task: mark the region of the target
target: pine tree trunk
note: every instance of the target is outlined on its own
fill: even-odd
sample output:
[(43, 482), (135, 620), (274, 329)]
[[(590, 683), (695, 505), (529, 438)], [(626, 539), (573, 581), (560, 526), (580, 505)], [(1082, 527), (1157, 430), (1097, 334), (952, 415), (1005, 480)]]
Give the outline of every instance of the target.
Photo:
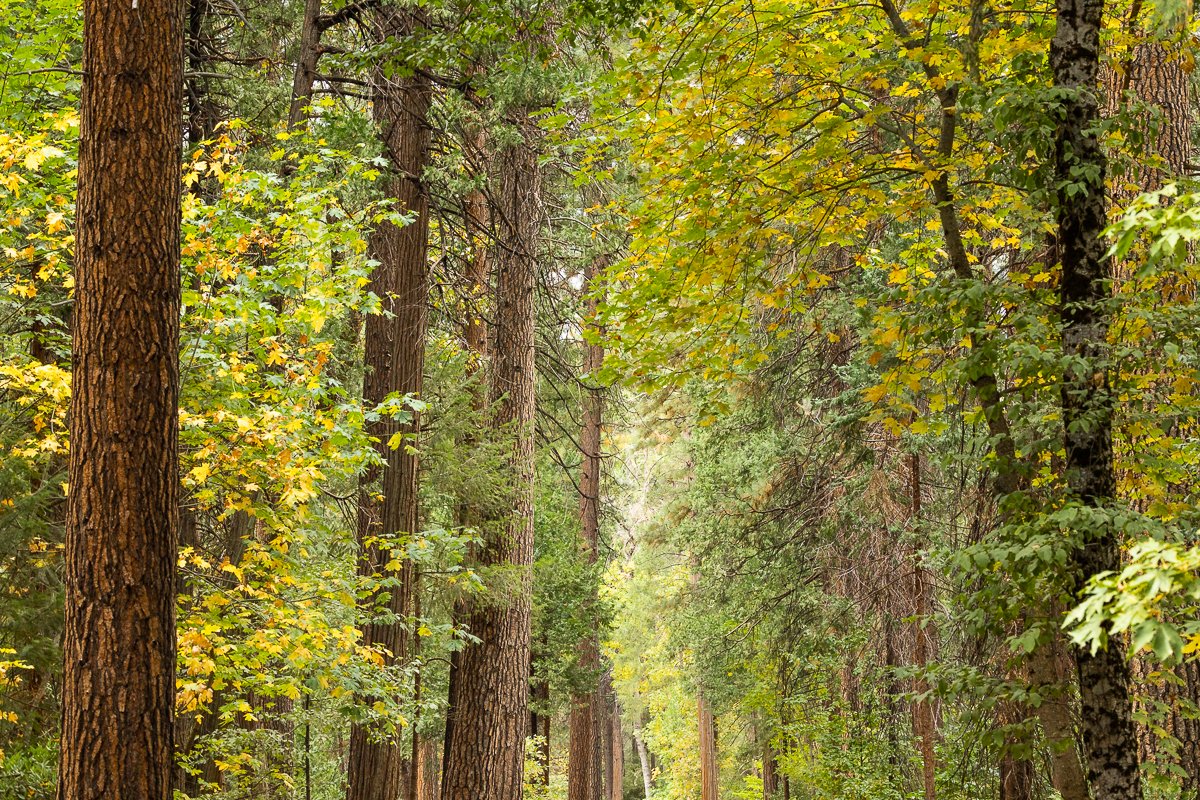
[(701, 800), (719, 800), (719, 769), (717, 761), (717, 736), (715, 719), (702, 692), (698, 697), (699, 754), (701, 777)]
[[(581, 549), (588, 564), (595, 565), (597, 558), (599, 523), (598, 505), (600, 485), (603, 391), (589, 382), (584, 392), (580, 446), (582, 459), (579, 483), (579, 513), (581, 529)], [(568, 766), (568, 800), (599, 800), (601, 794), (600, 765), (595, 758), (601, 721), (601, 704), (597, 687), (591, 684), (586, 692), (573, 696), (569, 723), (570, 735)], [(593, 630), (579, 645), (579, 664), (592, 675), (599, 677), (599, 634)], [(583, 381), (591, 381), (603, 363), (603, 349), (598, 343), (584, 344)], [(599, 264), (597, 259), (588, 264), (583, 291), (594, 292)], [(594, 319), (597, 307), (597, 297), (589, 293), (586, 302), (586, 320)], [(593, 595), (588, 600), (590, 606), (595, 607), (596, 599)]]
[(523, 748), (527, 728), (531, 617), (531, 578), (533, 547), (533, 427), (535, 394), (533, 301), (540, 217), (540, 178), (535, 140), (527, 111), (514, 115), (525, 141), (507, 145), (498, 155), (496, 169), (499, 184), (494, 193), (498, 243), (492, 259), (496, 272), (495, 335), (490, 347), (489, 399), (494, 410), (493, 429), (512, 437), (507, 474), (511, 482), (503, 508), (488, 508), (483, 521), (484, 544), (478, 558), (484, 569), (505, 574), (505, 595), (472, 606), (466, 620), (471, 633), (482, 641), (461, 651), (450, 703), (454, 710), (454, 724), (448, 737), (442, 800), (519, 800), (522, 794)]
[[(922, 560), (920, 549), (914, 546), (910, 554), (911, 568), (911, 601), (913, 612), (913, 665), (922, 669), (937, 661), (936, 642), (930, 630), (934, 598), (932, 580)], [(937, 711), (933, 697), (919, 697), (931, 691), (926, 680), (918, 678), (913, 681), (912, 690), (919, 695), (911, 705), (912, 728), (922, 756), (922, 777), (925, 800), (936, 800), (936, 745), (938, 737)], [(910, 458), (910, 517), (914, 530), (920, 532), (922, 488), (920, 456), (914, 453)]]
[[(389, 195), (396, 199), (398, 209), (412, 213), (416, 220), (402, 227), (384, 221), (370, 234), (369, 251), (377, 263), (369, 289), (380, 297), (385, 313), (368, 316), (365, 333), (364, 406), (373, 407), (393, 393), (419, 394), (422, 388), (427, 317), (428, 275), (428, 196), (422, 178), (429, 157), (430, 133), (427, 120), (432, 94), (429, 81), (417, 74), (402, 77), (381, 65), (371, 75), (373, 110), (391, 172), (388, 182)], [(420, 431), (420, 416), (414, 413), (406, 424), (385, 416), (366, 426), (385, 467), (371, 470), (360, 480), (358, 528), (361, 575), (385, 576), (390, 548), (377, 546), (377, 537), (415, 534), (419, 526), (418, 457), (413, 439)], [(358, 724), (351, 729), (346, 800), (395, 800), (409, 783), (409, 757), (397, 739), (381, 740)], [(401, 622), (367, 622), (364, 629), (366, 643), (386, 647), (394, 662), (405, 659), (408, 642), (406, 620), (412, 613), (412, 566), (405, 561), (397, 576), (400, 586), (386, 589), (388, 611)], [(420, 24), (413, 13), (386, 6), (376, 11), (374, 20), (379, 41), (407, 36)], [(397, 448), (388, 445), (396, 433), (405, 437)], [(382, 598), (374, 597), (368, 602), (371, 608)]]
[[(1070, 360), (1064, 372), (1061, 389), (1067, 486), (1073, 499), (1098, 512), (1088, 520), (1071, 559), (1078, 589), (1096, 573), (1119, 569), (1121, 557), (1119, 535), (1105, 516), (1116, 494), (1112, 434), (1112, 396), (1108, 378), (1107, 345), (1110, 266), (1101, 234), (1106, 224), (1105, 157), (1094, 129), (1099, 116), (1097, 93), (1103, 0), (1058, 0), (1057, 29), (1049, 52), (1056, 88), (1063, 92), (1063, 108), (1056, 140), (1055, 176), (1058, 187), (1058, 241), (1062, 265), (1060, 288), (1063, 355)], [(1141, 790), (1129, 692), (1129, 669), (1119, 636), (1094, 655), (1085, 647), (1076, 651), (1084, 739), (1090, 785), (1096, 800), (1140, 800)]]
[(142, 5), (85, 0), (81, 130), (78, 170), (77, 233), (68, 503), (65, 554), (65, 608), (61, 754), (58, 791), (60, 800), (170, 800), (172, 795), (175, 662), (175, 585), (178, 501), (177, 441), (179, 368), (181, 147), (183, 140), (184, 3), (180, 0), (145, 0)]
[(763, 800), (775, 800), (779, 790), (778, 764), (774, 749), (769, 738), (764, 736), (762, 744), (762, 768)]
[(312, 102), (317, 65), (321, 55), (321, 30), (319, 23), (321, 8), (321, 0), (305, 0), (302, 19), (301, 32), (286, 127), (289, 132), (296, 129), (308, 118), (307, 109)]

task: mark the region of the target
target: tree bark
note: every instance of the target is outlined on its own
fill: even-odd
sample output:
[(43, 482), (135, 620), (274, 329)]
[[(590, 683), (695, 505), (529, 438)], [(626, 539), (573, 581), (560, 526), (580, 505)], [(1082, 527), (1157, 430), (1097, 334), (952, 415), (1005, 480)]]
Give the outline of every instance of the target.
[(141, 7), (98, 0), (85, 1), (81, 130), (78, 169), (77, 234), (68, 502), (65, 553), (66, 579), (61, 753), (58, 794), (61, 800), (170, 800), (172, 794), (175, 661), (175, 583), (178, 513), (177, 447), (179, 364), (181, 165), (184, 40), (182, 0), (146, 0)]
[[(293, 77), (293, 84), (286, 126), (288, 132), (297, 129), (308, 117), (307, 109), (312, 101), (317, 65), (321, 55), (321, 29), (318, 23), (321, 12), (321, 0), (305, 0), (297, 61)], [(396, 12), (384, 12), (389, 17)]]
[(769, 737), (763, 735), (762, 748), (762, 770), (763, 800), (774, 800), (779, 791), (779, 783), (778, 764), (773, 745)]
[(653, 773), (650, 755), (643, 736), (643, 727), (636, 727), (633, 732), (634, 745), (638, 755), (643, 782), (644, 792), (644, 798), (649, 798), (652, 792), (653, 784)]
[(478, 559), (486, 571), (506, 578), (504, 587), (493, 585), (491, 591), (508, 595), (473, 604), (466, 621), (471, 632), (482, 641), (462, 650), (450, 700), (456, 718), (448, 738), (442, 800), (519, 800), (522, 794), (523, 749), (527, 726), (533, 527), (533, 427), (535, 394), (533, 301), (540, 216), (540, 175), (533, 129), (526, 109), (512, 115), (525, 140), (506, 145), (497, 156), (496, 171), (498, 182), (491, 216), (496, 221), (498, 241), (492, 259), (496, 272), (495, 335), (489, 346), (491, 361), (489, 388), (494, 430), (512, 438), (507, 460), (509, 481), (505, 507), (486, 509), (481, 532), (486, 540)]
[[(924, 669), (937, 660), (936, 642), (930, 631), (933, 596), (932, 580), (922, 560), (920, 548), (914, 544), (910, 556), (912, 570), (910, 591), (913, 614), (913, 665)], [(920, 697), (931, 689), (923, 678), (916, 678), (911, 689), (919, 695), (911, 705), (912, 728), (922, 756), (922, 775), (925, 800), (936, 800), (936, 745), (938, 737), (937, 711), (933, 697)], [(922, 489), (920, 456), (915, 453), (910, 456), (910, 516), (914, 533), (920, 534)]]
[(717, 761), (717, 736), (715, 719), (701, 691), (697, 699), (699, 734), (699, 754), (701, 777), (701, 800), (719, 800), (719, 767)]
[[(587, 564), (595, 565), (598, 553), (600, 472), (601, 468), (601, 435), (604, 393), (600, 387), (590, 383), (584, 386), (582, 423), (580, 436), (581, 472), (579, 482), (579, 512), (581, 535), (580, 547)], [(602, 715), (597, 684), (589, 683), (588, 690), (572, 697), (568, 767), (568, 800), (599, 800), (601, 794), (600, 767), (595, 758)], [(579, 664), (598, 680), (599, 676), (599, 633), (593, 629), (579, 645)], [(585, 306), (585, 322), (595, 319), (598, 299), (594, 293), (599, 264), (597, 259), (588, 264), (585, 276), (584, 291), (588, 293)], [(588, 382), (603, 364), (603, 347), (597, 342), (584, 344), (583, 380)], [(593, 610), (598, 599), (593, 594), (587, 601)]]
[[(422, 178), (429, 157), (430, 131), (427, 120), (432, 94), (428, 79), (419, 74), (391, 76), (382, 64), (372, 72), (373, 115), (379, 128), (390, 170), (387, 188), (399, 208), (414, 215), (415, 221), (402, 227), (384, 221), (370, 234), (369, 253), (378, 262), (369, 287), (381, 299), (384, 313), (368, 316), (365, 333), (364, 405), (373, 408), (392, 394), (419, 394), (422, 389), (427, 318), (428, 274), (428, 194)], [(389, 548), (378, 546), (378, 536), (415, 535), (419, 526), (419, 459), (413, 440), (420, 432), (420, 416), (414, 412), (409, 423), (384, 416), (366, 426), (385, 467), (369, 469), (360, 482), (358, 516), (361, 575), (383, 576), (389, 559)], [(383, 740), (358, 724), (351, 729), (346, 800), (395, 800), (408, 784), (409, 757), (397, 739)], [(367, 621), (363, 635), (368, 644), (385, 646), (394, 662), (405, 659), (408, 642), (407, 618), (412, 614), (412, 565), (406, 561), (399, 567), (398, 587), (381, 590), (387, 595), (386, 610), (400, 621)], [(374, 22), (379, 40), (409, 35), (420, 23), (414, 12), (386, 6), (375, 11)], [(369, 599), (367, 614), (382, 599), (378, 596)], [(396, 434), (404, 437), (397, 448), (388, 445)]]
[(611, 693), (610, 719), (611, 761), (611, 767), (609, 771), (611, 775), (608, 791), (610, 800), (623, 800), (624, 790), (625, 751), (620, 709), (620, 705), (615, 693)]
[[(1056, 32), (1049, 53), (1056, 88), (1062, 92), (1063, 107), (1056, 138), (1055, 173), (1058, 197), (1058, 237), (1062, 266), (1060, 286), (1063, 355), (1068, 360), (1061, 386), (1067, 490), (1072, 498), (1094, 514), (1087, 515), (1071, 563), (1078, 590), (1096, 573), (1119, 569), (1121, 556), (1119, 535), (1106, 515), (1116, 493), (1112, 435), (1112, 398), (1108, 373), (1107, 343), (1110, 264), (1101, 234), (1106, 224), (1105, 172), (1107, 162), (1094, 128), (1099, 117), (1098, 80), (1103, 0), (1058, 0)], [(1083, 647), (1076, 654), (1089, 782), (1097, 800), (1140, 800), (1141, 790), (1129, 692), (1129, 670), (1122, 641), (1115, 636), (1096, 654)]]

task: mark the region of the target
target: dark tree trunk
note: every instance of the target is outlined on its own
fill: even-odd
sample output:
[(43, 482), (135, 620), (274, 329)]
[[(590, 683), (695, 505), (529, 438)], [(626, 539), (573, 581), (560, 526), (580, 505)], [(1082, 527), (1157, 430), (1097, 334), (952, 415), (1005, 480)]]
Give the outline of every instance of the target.
[(769, 737), (763, 736), (762, 747), (762, 765), (763, 800), (775, 800), (779, 790), (779, 783), (778, 764), (774, 749)]
[(58, 791), (60, 800), (170, 800), (172, 794), (175, 661), (175, 583), (178, 513), (177, 457), (180, 285), (180, 212), (184, 37), (182, 0), (147, 0), (139, 7), (100, 0), (85, 1), (81, 131), (78, 172), (76, 287), (66, 550), (62, 741)]
[(307, 109), (312, 101), (317, 65), (321, 55), (321, 36), (322, 30), (319, 24), (321, 9), (321, 0), (305, 0), (297, 60), (293, 78), (293, 84), (286, 126), (289, 131), (296, 129), (307, 119)]
[(211, 97), (204, 71), (210, 60), (205, 39), (205, 23), (211, 11), (211, 0), (188, 0), (187, 11), (187, 30), (186, 49), (188, 72), (186, 84), (187, 122), (187, 140), (190, 147), (194, 149), (214, 134), (218, 120), (218, 110)]
[[(372, 74), (373, 111), (390, 168), (388, 190), (400, 209), (414, 214), (415, 220), (402, 228), (385, 221), (370, 234), (369, 251), (378, 263), (369, 288), (381, 298), (385, 313), (368, 317), (365, 333), (364, 405), (372, 408), (393, 393), (419, 394), (422, 388), (427, 317), (428, 275), (428, 196), (422, 178), (429, 155), (430, 131), (427, 120), (432, 94), (427, 77), (393, 75), (381, 64)], [(419, 415), (414, 413), (410, 422), (403, 423), (386, 416), (367, 425), (385, 466), (366, 473), (360, 485), (358, 527), (361, 551), (360, 570), (364, 575), (384, 575), (390, 549), (374, 543), (377, 536), (414, 535), (419, 527), (418, 457), (413, 439), (420, 431)], [(398, 740), (378, 741), (366, 728), (354, 726), (350, 737), (347, 800), (395, 800), (408, 785), (409, 758)], [(396, 661), (406, 658), (408, 642), (406, 619), (412, 612), (412, 566), (406, 561), (399, 570), (399, 587), (387, 589), (387, 608), (400, 622), (368, 622), (365, 626), (366, 642), (385, 647)], [(420, 24), (413, 13), (386, 6), (375, 13), (378, 40), (407, 36)], [(396, 433), (405, 437), (399, 447), (388, 446)]]
[[(1108, 376), (1107, 345), (1110, 264), (1101, 234), (1106, 225), (1105, 171), (1107, 162), (1094, 128), (1100, 116), (1097, 97), (1103, 0), (1058, 0), (1057, 29), (1049, 52), (1056, 88), (1063, 92), (1063, 107), (1056, 142), (1055, 176), (1058, 187), (1058, 241), (1062, 264), (1060, 290), (1063, 354), (1068, 361), (1061, 387), (1067, 486), (1072, 498), (1097, 513), (1090, 515), (1071, 559), (1077, 588), (1099, 572), (1119, 569), (1121, 557), (1119, 535), (1105, 515), (1116, 494), (1112, 434), (1112, 398)], [(1075, 654), (1081, 697), (1082, 726), (1089, 780), (1095, 800), (1140, 800), (1141, 790), (1129, 692), (1129, 670), (1122, 641), (1115, 636), (1097, 654), (1081, 648)]]
[(526, 140), (505, 146), (498, 155), (492, 218), (496, 221), (498, 242), (492, 259), (496, 273), (494, 340), (488, 343), (491, 357), (489, 395), (494, 412), (493, 429), (513, 439), (508, 458), (510, 484), (501, 507), (487, 509), (483, 521), (484, 546), (478, 558), (483, 568), (505, 573), (505, 596), (473, 605), (466, 620), (469, 630), (482, 641), (462, 650), (450, 700), (455, 720), (448, 738), (442, 800), (519, 800), (522, 794), (523, 749), (527, 728), (531, 617), (531, 579), (533, 548), (533, 426), (535, 393), (533, 296), (536, 283), (536, 261), (540, 220), (540, 175), (528, 112), (518, 111), (513, 116)]

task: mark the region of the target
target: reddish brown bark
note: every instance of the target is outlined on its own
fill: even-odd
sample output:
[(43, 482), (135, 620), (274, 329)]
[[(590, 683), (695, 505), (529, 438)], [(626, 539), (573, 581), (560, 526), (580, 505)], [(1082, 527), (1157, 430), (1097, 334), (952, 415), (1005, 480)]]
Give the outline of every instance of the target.
[(81, 132), (78, 171), (76, 278), (66, 552), (62, 742), (58, 789), (60, 800), (169, 800), (172, 794), (175, 657), (175, 581), (178, 514), (177, 458), (180, 284), (180, 211), (184, 33), (182, 0), (143, 0), (142, 5), (91, 0), (85, 1)]
[[(398, 209), (412, 213), (415, 221), (403, 227), (384, 221), (370, 234), (369, 253), (378, 262), (369, 287), (381, 299), (384, 313), (368, 317), (365, 333), (364, 405), (372, 408), (394, 393), (418, 395), (422, 389), (427, 318), (428, 273), (428, 196), (422, 178), (428, 160), (430, 133), (427, 120), (432, 94), (428, 80), (417, 74), (402, 76), (380, 64), (372, 74), (373, 110), (389, 165), (388, 193), (397, 200)], [(414, 439), (420, 431), (420, 417), (415, 412), (408, 423), (385, 416), (367, 426), (384, 467), (370, 470), (361, 480), (359, 499), (360, 572), (364, 575), (396, 577), (400, 586), (385, 589), (370, 601), (373, 608), (387, 594), (386, 608), (398, 621), (367, 621), (364, 632), (367, 643), (385, 647), (393, 660), (404, 660), (408, 644), (407, 618), (412, 614), (412, 566), (403, 562), (397, 575), (387, 575), (388, 548), (377, 546), (377, 537), (415, 534), (419, 526), (418, 456)], [(408, 785), (409, 758), (397, 738), (385, 739), (357, 724), (351, 729), (346, 800), (395, 800)], [(409, 35), (420, 23), (412, 12), (386, 7), (376, 10), (374, 21), (379, 41)], [(397, 448), (388, 443), (397, 433), (404, 438)]]
[(697, 700), (699, 735), (699, 754), (701, 778), (701, 800), (719, 800), (719, 768), (717, 760), (717, 736), (715, 719), (704, 696), (700, 693)]
[(511, 437), (507, 474), (510, 481), (501, 507), (484, 509), (482, 531), (485, 541), (477, 560), (492, 579), (493, 598), (473, 604), (465, 620), (471, 632), (482, 641), (461, 651), (452, 687), (453, 728), (448, 732), (442, 800), (518, 800), (522, 793), (523, 751), (528, 722), (533, 524), (534, 311), (533, 307), (540, 214), (540, 174), (531, 124), (526, 112), (516, 112), (514, 121), (526, 140), (508, 145), (497, 155), (495, 173), (497, 178), (491, 215), (496, 223), (497, 246), (491, 259), (496, 272), (494, 337), (490, 343), (489, 398), (493, 411), (492, 429)]

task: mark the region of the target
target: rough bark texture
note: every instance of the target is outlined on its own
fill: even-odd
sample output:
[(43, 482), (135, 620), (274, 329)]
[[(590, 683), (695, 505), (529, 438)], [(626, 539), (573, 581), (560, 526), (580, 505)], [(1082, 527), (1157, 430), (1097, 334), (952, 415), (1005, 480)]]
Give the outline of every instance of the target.
[(507, 146), (498, 153), (491, 215), (497, 228), (497, 245), (492, 259), (496, 273), (494, 338), (490, 343), (489, 399), (494, 410), (493, 428), (511, 437), (507, 507), (487, 510), (482, 531), (486, 539), (478, 560), (491, 574), (493, 596), (472, 606), (466, 620), (469, 630), (482, 641), (461, 651), (450, 700), (455, 717), (448, 737), (442, 800), (518, 800), (522, 795), (523, 752), (527, 723), (533, 529), (532, 486), (535, 382), (533, 297), (536, 281), (536, 257), (541, 216), (540, 179), (535, 142), (527, 113), (518, 110), (513, 117), (525, 140)]
[(320, 42), (322, 30), (319, 25), (321, 10), (321, 0), (305, 0), (297, 61), (293, 77), (293, 85), (286, 126), (289, 131), (294, 130), (307, 119), (307, 108), (312, 101), (317, 65), (321, 55)]
[(184, 5), (181, 0), (143, 0), (139, 7), (100, 0), (85, 1), (81, 131), (78, 176), (76, 280), (66, 552), (62, 749), (59, 771), (59, 800), (169, 800), (172, 794), (173, 716), (175, 669), (175, 583), (178, 501), (177, 455), (181, 149), (183, 130)]
[(779, 791), (779, 781), (778, 764), (774, 748), (769, 737), (763, 737), (762, 768), (763, 800), (774, 800)]
[[(588, 384), (584, 389), (582, 423), (580, 436), (581, 468), (579, 483), (579, 512), (581, 531), (580, 547), (588, 564), (596, 564), (598, 547), (603, 393), (599, 386)], [(588, 691), (573, 695), (569, 722), (570, 734), (568, 768), (568, 800), (598, 800), (602, 792), (600, 767), (595, 758), (602, 714), (598, 687), (594, 685)], [(579, 661), (582, 668), (599, 677), (599, 641), (597, 632), (593, 631), (579, 644)], [(585, 344), (583, 370), (585, 381), (602, 366), (604, 349), (597, 343)], [(593, 291), (599, 264), (594, 261), (589, 263), (585, 278), (585, 291)], [(594, 318), (598, 299), (591, 293), (586, 302), (586, 318)], [(589, 603), (594, 606), (595, 596), (589, 598)]]
[[(415, 221), (401, 228), (384, 221), (370, 234), (369, 254), (380, 263), (373, 273), (370, 289), (381, 298), (384, 312), (368, 317), (365, 333), (364, 405), (372, 407), (393, 393), (419, 394), (422, 388), (427, 320), (428, 273), (428, 195), (421, 178), (428, 160), (430, 133), (427, 119), (432, 93), (428, 80), (419, 75), (389, 77), (381, 65), (372, 74), (373, 111), (390, 167), (388, 190), (400, 209), (413, 213)], [(416, 533), (419, 526), (418, 456), (411, 440), (421, 429), (417, 414), (406, 424), (384, 417), (367, 425), (385, 467), (369, 471), (362, 479), (359, 494), (358, 534), (361, 548), (360, 571), (365, 575), (384, 575), (389, 550), (375, 545), (376, 537)], [(347, 800), (395, 800), (408, 784), (409, 760), (399, 741), (376, 741), (363, 726), (354, 726), (350, 735)], [(398, 660), (405, 658), (408, 635), (404, 619), (411, 615), (412, 567), (404, 562), (397, 577), (401, 586), (387, 589), (387, 609), (402, 622), (368, 622), (365, 626), (365, 641), (385, 647)], [(374, 19), (379, 40), (407, 35), (420, 23), (412, 13), (389, 7), (377, 10)], [(407, 439), (395, 450), (388, 445), (394, 434), (403, 434)]]
[[(933, 605), (933, 581), (923, 561), (919, 547), (914, 546), (910, 555), (912, 569), (910, 590), (913, 613), (913, 665), (924, 669), (937, 660), (936, 641), (931, 630)], [(911, 705), (912, 728), (922, 756), (922, 777), (925, 800), (936, 800), (936, 745), (938, 737), (938, 720), (934, 697), (920, 697), (931, 690), (925, 679), (915, 678), (911, 689), (919, 696)], [(916, 533), (920, 532), (922, 489), (920, 456), (914, 453), (910, 458), (910, 521)]]
[(417, 791), (416, 800), (438, 800), (440, 792), (439, 785), (439, 774), (440, 760), (437, 742), (431, 739), (422, 739), (419, 746), (418, 761), (416, 768), (417, 782)]
[[(1125, 205), (1139, 193), (1159, 190), (1166, 183), (1193, 172), (1191, 136), (1196, 119), (1191, 90), (1191, 72), (1187, 55), (1178, 44), (1151, 39), (1137, 44), (1129, 54), (1104, 71), (1106, 98), (1105, 116), (1112, 116), (1123, 110), (1130, 100), (1143, 104), (1148, 111), (1130, 121), (1136, 129), (1155, 132), (1147, 137), (1129, 173), (1116, 178), (1113, 199), (1116, 204)], [(1155, 724), (1137, 723), (1140, 761), (1176, 763), (1187, 775), (1181, 781), (1183, 790), (1193, 796), (1200, 792), (1200, 723), (1191, 708), (1200, 704), (1200, 665), (1192, 663), (1164, 671), (1143, 653), (1132, 657), (1136, 688), (1135, 707), (1142, 715), (1156, 720)], [(1176, 283), (1162, 287), (1166, 298), (1184, 302), (1194, 296), (1195, 286)], [(1181, 744), (1177, 755), (1159, 745), (1158, 726)], [(1120, 286), (1135, 265), (1132, 261), (1114, 264), (1115, 285)], [(1140, 27), (1136, 12), (1130, 18), (1131, 26)]]
[[(1058, 184), (1058, 237), (1062, 266), (1060, 289), (1063, 354), (1069, 360), (1061, 386), (1067, 485), (1072, 498), (1099, 513), (1089, 516), (1071, 563), (1079, 589), (1091, 575), (1120, 567), (1120, 542), (1104, 511), (1116, 495), (1112, 434), (1112, 400), (1106, 364), (1110, 265), (1101, 235), (1106, 223), (1105, 173), (1107, 161), (1094, 130), (1099, 114), (1097, 94), (1103, 0), (1057, 0), (1057, 30), (1049, 51), (1056, 87), (1063, 91), (1063, 108), (1056, 140), (1055, 176)], [(1076, 652), (1084, 741), (1090, 785), (1096, 800), (1138, 800), (1142, 796), (1129, 694), (1129, 670), (1121, 640), (1115, 637), (1095, 655), (1085, 648)]]
[(701, 778), (701, 800), (719, 800), (719, 768), (717, 760), (717, 736), (715, 719), (702, 692), (697, 701), (699, 733), (699, 755)]

